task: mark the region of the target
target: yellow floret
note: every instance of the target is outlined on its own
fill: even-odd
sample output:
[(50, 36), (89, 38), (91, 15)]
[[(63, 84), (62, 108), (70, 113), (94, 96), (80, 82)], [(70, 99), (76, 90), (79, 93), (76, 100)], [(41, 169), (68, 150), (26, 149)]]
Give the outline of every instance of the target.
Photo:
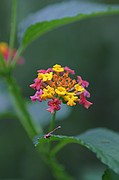
[(43, 81), (44, 82), (52, 79), (52, 77), (53, 73), (51, 72), (49, 73), (44, 73), (46, 74), (40, 73), (38, 73), (38, 79)]
[(61, 65), (55, 64), (57, 65), (54, 65), (52, 69), (56, 72), (63, 72), (64, 70), (63, 66), (62, 68)]
[(55, 89), (55, 92), (60, 96), (67, 94), (66, 93), (66, 89), (63, 87), (57, 87), (59, 88)]
[(81, 92), (85, 91), (84, 90), (84, 88), (78, 84), (77, 83), (74, 87), (76, 91)]
[(64, 97), (63, 97), (66, 102), (67, 100), (67, 105), (72, 106), (76, 105), (75, 101), (79, 100), (78, 99), (78, 96), (74, 95), (76, 94), (72, 92), (67, 93)]
[(77, 104), (71, 99), (68, 99), (70, 100), (66, 103), (68, 104), (66, 105), (73, 106)]
[(43, 94), (41, 96), (42, 99), (46, 100), (48, 98), (53, 98), (53, 97), (55, 93), (54, 88), (53, 88), (48, 85), (47, 87), (43, 89)]

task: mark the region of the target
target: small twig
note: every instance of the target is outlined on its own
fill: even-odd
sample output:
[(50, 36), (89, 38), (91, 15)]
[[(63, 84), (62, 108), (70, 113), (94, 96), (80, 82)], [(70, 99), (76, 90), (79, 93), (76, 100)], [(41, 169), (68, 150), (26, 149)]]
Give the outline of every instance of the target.
[(53, 134), (56, 130), (61, 128), (61, 126), (56, 127), (54, 130), (53, 130), (44, 136), (44, 138), (48, 138), (52, 135), (50, 134)]

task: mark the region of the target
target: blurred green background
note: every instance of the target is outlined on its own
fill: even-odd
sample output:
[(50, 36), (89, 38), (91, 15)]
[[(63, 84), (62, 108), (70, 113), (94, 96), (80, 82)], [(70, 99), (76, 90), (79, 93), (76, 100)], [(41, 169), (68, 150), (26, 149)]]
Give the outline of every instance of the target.
[[(119, 95), (118, 97), (119, 89), (119, 15), (112, 15), (110, 16), (98, 17), (70, 24), (52, 31), (44, 35), (29, 46), (26, 50), (23, 55), (25, 59), (25, 65), (16, 68), (14, 76), (21, 87), (22, 95), (27, 98), (35, 92), (28, 87), (36, 76), (36, 71), (39, 69), (51, 67), (57, 63), (63, 66), (68, 66), (85, 79), (90, 82), (89, 90), (91, 94), (90, 100), (95, 104), (88, 110), (85, 109), (81, 106), (74, 107), (70, 115), (62, 121), (56, 123), (61, 125), (62, 129), (58, 133), (65, 135), (77, 135), (91, 128), (100, 127), (105, 127), (119, 132)], [(0, 119), (0, 179), (4, 178), (33, 179), (53, 179), (53, 178), (49, 169), (43, 162), (41, 157), (37, 153), (27, 135), (18, 120), (12, 119)], [(100, 163), (92, 153), (79, 146), (73, 144), (65, 147), (58, 155), (58, 160), (65, 165), (68, 172), (77, 179), (84, 180), (98, 180), (97, 177), (101, 180), (101, 174), (106, 167)], [(30, 13), (32, 13), (50, 4), (63, 1), (60, 0), (20, 0), (18, 3), (18, 11), (17, 24)], [(10, 16), (11, 8), (11, 0), (0, 0), (0, 41), (9, 41)], [(119, 4), (119, 1), (109, 0), (97, 0), (97, 2)], [(18, 43), (16, 40), (16, 47), (18, 47)]]

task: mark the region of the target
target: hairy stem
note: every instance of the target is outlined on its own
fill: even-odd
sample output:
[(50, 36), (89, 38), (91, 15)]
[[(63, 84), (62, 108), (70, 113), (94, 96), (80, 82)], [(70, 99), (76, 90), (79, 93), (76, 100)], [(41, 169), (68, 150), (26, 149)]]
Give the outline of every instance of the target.
[(29, 137), (33, 139), (34, 136), (42, 132), (41, 128), (39, 126), (39, 130), (35, 125), (34, 123), (33, 125), (33, 120), (32, 120), (30, 115), (28, 111), (27, 110), (25, 103), (21, 95), (20, 91), (16, 82), (14, 78), (10, 76), (7, 76), (5, 79), (8, 85), (8, 87), (11, 97), (14, 108), (16, 111), (17, 116), (18, 116), (21, 123), (27, 132), (29, 136)]
[(36, 148), (39, 148), (37, 149), (38, 151), (41, 155), (42, 160), (45, 162), (51, 171), (53, 175), (56, 180), (74, 180), (72, 179), (74, 178), (69, 175), (68, 174), (65, 170), (64, 166), (59, 163), (56, 158), (55, 155), (52, 154), (50, 149), (46, 148), (49, 146), (47, 146), (48, 144), (47, 143), (43, 144), (42, 144)]
[(64, 167), (60, 164), (59, 163), (56, 159), (55, 156), (49, 156), (48, 160), (47, 164), (48, 162), (49, 167), (50, 167), (52, 172), (54, 176), (57, 180), (73, 180), (73, 178), (67, 174)]
[(16, 19), (17, 5), (17, 0), (12, 0), (12, 11), (11, 20), (11, 24), (10, 39), (9, 44), (10, 50), (8, 62), (10, 63), (12, 59), (12, 51), (14, 47), (15, 38), (16, 24)]

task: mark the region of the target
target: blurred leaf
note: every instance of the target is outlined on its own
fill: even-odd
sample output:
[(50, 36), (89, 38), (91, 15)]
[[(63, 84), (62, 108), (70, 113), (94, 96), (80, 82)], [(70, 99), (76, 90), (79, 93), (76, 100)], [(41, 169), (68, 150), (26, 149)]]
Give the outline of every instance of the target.
[(102, 180), (119, 180), (119, 175), (116, 174), (112, 171), (108, 169), (104, 172), (104, 175), (102, 176)]
[(97, 3), (82, 2), (76, 1), (71, 1), (69, 2), (64, 2), (51, 5), (31, 15), (20, 23), (19, 30), (19, 38), (22, 39), (22, 44), (24, 48), (30, 43), (36, 39), (37, 38), (43, 35), (43, 34), (56, 28), (73, 22), (89, 18), (98, 16), (114, 14), (115, 13), (119, 13), (119, 6), (112, 6), (110, 7), (109, 5)]
[(104, 171), (104, 168), (98, 164), (96, 163), (89, 163), (91, 164), (86, 164), (85, 167), (84, 167), (82, 172), (79, 171), (79, 179), (86, 180), (101, 180), (102, 175)]
[(5, 112), (0, 113), (0, 118), (3, 119), (7, 119), (12, 118), (13, 119), (18, 117), (12, 112), (14, 111), (9, 112), (7, 111)]
[(16, 118), (16, 115), (12, 106), (9, 93), (7, 90), (7, 87), (5, 83), (0, 79), (0, 116), (1, 120), (3, 118)]
[[(43, 127), (49, 124), (50, 124), (52, 117), (51, 113), (49, 113), (46, 109), (48, 108), (47, 101), (43, 101), (42, 103), (36, 102), (35, 103), (29, 102), (27, 105), (28, 110), (31, 116), (34, 120), (37, 125), (41, 125)], [(61, 104), (63, 105), (62, 106), (60, 110), (61, 111), (58, 111), (56, 116), (56, 120), (60, 120), (60, 121), (66, 118), (71, 112), (71, 108), (66, 105)]]
[(9, 115), (12, 116), (13, 114), (13, 112), (12, 105), (11, 105), (9, 93), (8, 94), (7, 88), (4, 82), (0, 79), (0, 117), (8, 117)]
[(119, 175), (119, 134), (116, 133), (110, 130), (102, 128), (96, 128), (98, 129), (93, 129), (86, 132), (78, 136), (72, 137), (65, 136), (51, 135), (52, 136), (48, 138), (44, 138), (44, 136), (40, 136), (39, 138), (35, 138), (34, 143), (36, 145), (43, 143), (47, 141), (59, 141), (62, 145), (57, 146), (55, 150), (55, 152), (57, 152), (65, 145), (69, 143), (77, 143), (85, 147), (95, 153), (97, 157), (98, 158), (111, 169), (116, 173), (118, 173)]

